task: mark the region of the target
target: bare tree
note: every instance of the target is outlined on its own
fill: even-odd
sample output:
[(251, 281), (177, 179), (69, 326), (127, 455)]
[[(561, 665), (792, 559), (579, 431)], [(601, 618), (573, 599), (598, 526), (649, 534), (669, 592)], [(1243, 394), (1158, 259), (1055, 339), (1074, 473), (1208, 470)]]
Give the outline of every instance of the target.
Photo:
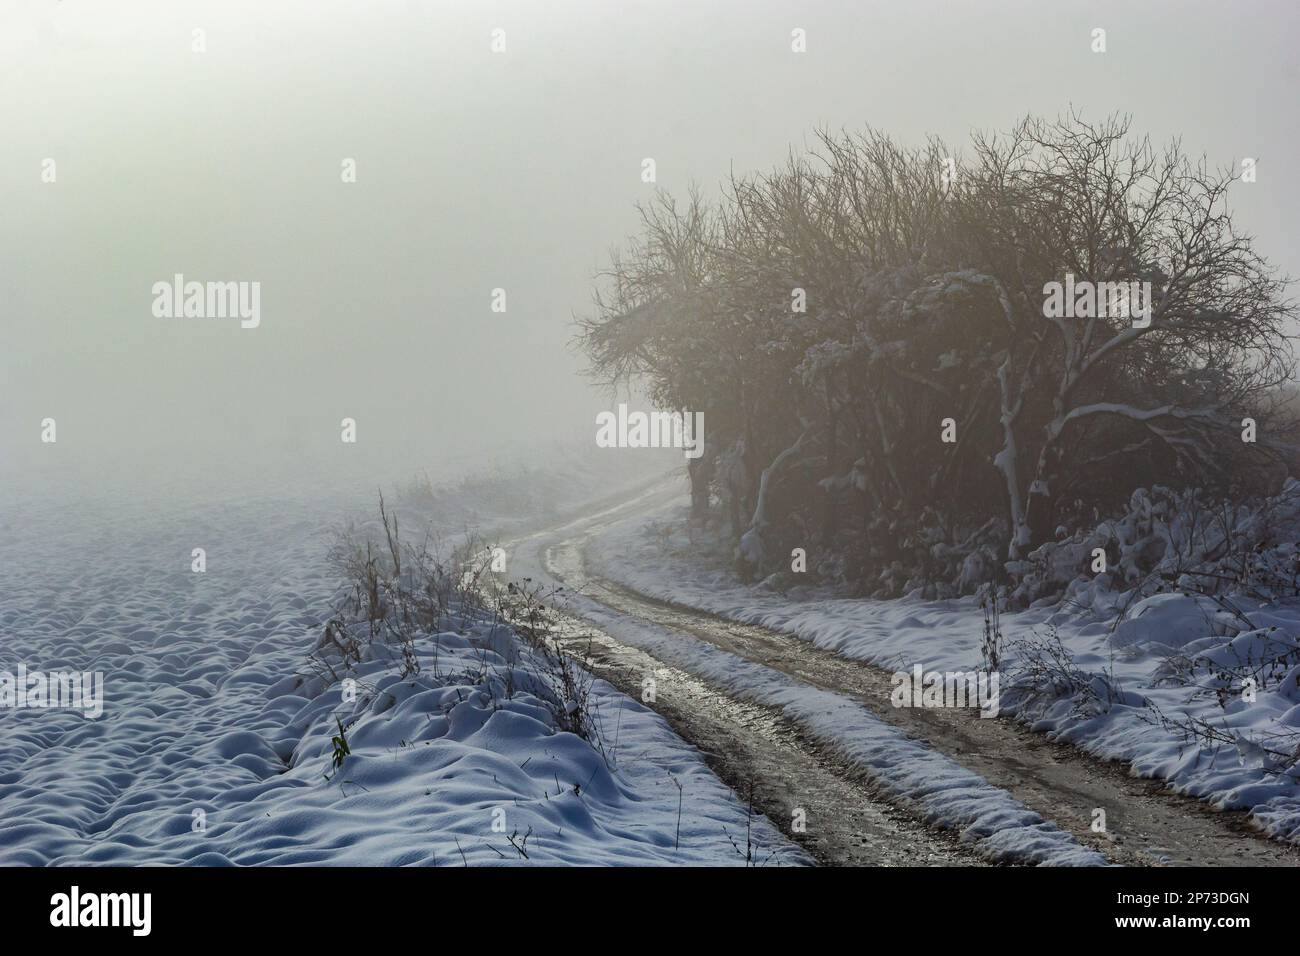
[[(729, 179), (715, 204), (693, 192), (684, 208), (663, 195), (643, 210), (643, 234), (615, 258), (579, 337), (597, 377), (613, 386), (641, 380), (660, 407), (704, 411), (709, 425), (705, 458), (692, 467), (693, 512), (700, 518), (716, 491), (745, 570), (770, 571), (791, 542), (819, 544), (868, 589), (898, 590), (920, 579), (953, 578), (971, 550), (1021, 557), (1065, 526), (1122, 503), (1137, 484), (1162, 483), (1240, 493), (1290, 451), (1294, 418), (1279, 387), (1293, 372), (1290, 331), (1297, 316), (1286, 285), (1233, 223), (1226, 201), (1234, 176), (1186, 157), (1176, 141), (1162, 149), (1130, 136), (1126, 117), (1090, 123), (1073, 113), (1051, 122), (1029, 117), (1005, 135), (977, 135), (967, 162), (936, 140), (910, 150), (879, 133), (820, 133), (811, 152), (793, 155), (770, 173)], [(1053, 282), (1089, 290), (1074, 317), (1044, 308)], [(938, 422), (949, 417), (959, 424), (956, 441), (936, 441)], [(1243, 419), (1255, 420), (1257, 442), (1242, 442)]]

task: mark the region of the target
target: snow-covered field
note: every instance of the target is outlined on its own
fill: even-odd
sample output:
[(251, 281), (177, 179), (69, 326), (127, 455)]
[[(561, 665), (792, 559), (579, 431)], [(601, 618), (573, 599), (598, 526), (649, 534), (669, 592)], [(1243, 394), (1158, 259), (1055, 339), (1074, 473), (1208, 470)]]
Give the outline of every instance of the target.
[[(1138, 775), (1167, 780), (1175, 790), (1204, 799), (1217, 807), (1250, 810), (1253, 823), (1272, 837), (1300, 841), (1300, 769), (1279, 759), (1276, 751), (1293, 752), (1300, 740), (1300, 663), (1285, 663), (1300, 658), (1300, 602), (1233, 599), (1240, 615), (1186, 594), (1163, 593), (1134, 604), (1116, 629), (1113, 603), (1096, 602), (1096, 609), (1069, 603), (1045, 603), (1000, 619), (1008, 654), (1001, 665), (1005, 680), (1025, 665), (1026, 641), (1051, 642), (1054, 633), (1084, 679), (1085, 688), (1028, 700), (1012, 680), (1002, 686), (1001, 710), (1100, 757), (1125, 762)], [(934, 601), (906, 598), (894, 601), (848, 599), (797, 587), (784, 593), (740, 584), (707, 550), (688, 541), (684, 505), (672, 504), (655, 513), (618, 523), (592, 544), (587, 555), (594, 571), (644, 594), (799, 636), (827, 651), (907, 673), (918, 663), (927, 672), (969, 671), (980, 666), (984, 616), (975, 598)], [(1251, 695), (1239, 677), (1254, 673), (1258, 683)], [(1090, 698), (1098, 692), (1105, 706)]]
[[(618, 730), (618, 749), (607, 759), (576, 735), (555, 732), (545, 707), (524, 690), (505, 700), (482, 675), (528, 665), (527, 652), (513, 636), (483, 625), (445, 634), (421, 648), (421, 673), (401, 681), (386, 662), (372, 660), (357, 671), (376, 688), (345, 704), (338, 684), (326, 691), (310, 678), (306, 660), (332, 604), (336, 582), (323, 562), (332, 530), (357, 499), (325, 495), (290, 498), (228, 494), (224, 499), (10, 492), (0, 509), (0, 670), (100, 672), (104, 683), (103, 715), (93, 718), (71, 708), (0, 707), (0, 864), (499, 864), (518, 863), (735, 865), (742, 862), (726, 834), (744, 834), (747, 810), (658, 716), (599, 681), (590, 705)], [(754, 819), (756, 841), (778, 852), (773, 862), (791, 864), (807, 860), (763, 819)], [(344, 724), (350, 753), (337, 770), (331, 762), (337, 720)], [(192, 571), (194, 548), (205, 550), (206, 571)]]

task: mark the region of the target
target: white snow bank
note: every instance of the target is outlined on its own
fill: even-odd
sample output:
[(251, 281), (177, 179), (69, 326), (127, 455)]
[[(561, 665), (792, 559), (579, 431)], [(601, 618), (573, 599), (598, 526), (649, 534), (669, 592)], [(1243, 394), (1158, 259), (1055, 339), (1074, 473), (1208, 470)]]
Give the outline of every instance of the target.
[(1213, 600), (1206, 596), (1167, 592), (1156, 594), (1138, 601), (1118, 623), (1111, 639), (1112, 647), (1119, 648), (1141, 645), (1160, 645), (1167, 648), (1182, 648), (1208, 634), (1222, 636), (1231, 632), (1232, 617)]

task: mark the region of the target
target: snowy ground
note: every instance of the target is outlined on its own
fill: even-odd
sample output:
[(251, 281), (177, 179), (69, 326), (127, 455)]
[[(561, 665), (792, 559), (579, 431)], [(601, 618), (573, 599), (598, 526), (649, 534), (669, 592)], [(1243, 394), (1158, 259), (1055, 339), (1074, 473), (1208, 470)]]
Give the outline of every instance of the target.
[[(1075, 606), (1045, 606), (1002, 617), (1002, 630), (1011, 646), (1025, 637), (1043, 640), (1054, 630), (1084, 675), (1110, 675), (1112, 704), (1099, 713), (1078, 695), (1029, 702), (1003, 691), (1002, 709), (1095, 755), (1128, 763), (1135, 774), (1167, 780), (1179, 792), (1205, 799), (1217, 807), (1251, 810), (1252, 821), (1268, 835), (1300, 842), (1300, 791), (1297, 768), (1280, 769), (1263, 750), (1294, 746), (1300, 722), (1300, 665), (1267, 674), (1251, 702), (1229, 681), (1207, 680), (1218, 667), (1235, 672), (1300, 648), (1300, 607), (1293, 602), (1268, 606), (1246, 601), (1241, 620), (1186, 595), (1164, 594), (1135, 605), (1113, 636), (1111, 615)], [(784, 594), (742, 585), (709, 554), (686, 539), (684, 507), (674, 503), (651, 515), (620, 522), (588, 549), (591, 570), (645, 594), (799, 636), (828, 651), (906, 673), (919, 663), (925, 671), (967, 671), (979, 666), (983, 615), (974, 598), (941, 601), (844, 599), (797, 588)], [(1193, 741), (1176, 725), (1204, 719), (1234, 743)], [(1170, 684), (1171, 671), (1195, 659), (1199, 678), (1191, 684)], [(1020, 665), (1014, 650), (1002, 672), (1012, 674)], [(1151, 704), (1174, 723), (1161, 722)]]
[[(382, 661), (362, 665), (377, 692), (345, 705), (338, 687), (322, 692), (306, 675), (306, 659), (331, 605), (335, 580), (322, 564), (330, 530), (356, 499), (321, 496), (295, 501), (246, 495), (201, 504), (194, 498), (61, 495), (49, 492), (10, 495), (0, 506), (0, 670), (102, 672), (104, 711), (97, 719), (63, 708), (0, 708), (0, 864), (493, 864), (524, 863), (732, 865), (742, 863), (727, 835), (744, 835), (747, 810), (658, 716), (604, 684), (596, 683), (592, 704), (618, 733), (618, 750), (608, 761), (577, 736), (555, 732), (544, 707), (523, 691), (504, 702), (478, 674), (528, 662), (516, 640), (484, 626), (439, 636), (436, 668), (426, 647), (420, 676), (400, 682)], [(756, 842), (777, 850), (773, 863), (805, 863), (803, 856), (759, 817)], [(345, 722), (351, 754), (336, 774), (330, 760), (337, 718)], [(192, 548), (206, 549), (206, 572), (191, 571)]]
[(835, 747), (890, 795), (915, 808), (927, 823), (956, 831), (963, 842), (972, 844), (980, 855), (992, 861), (1060, 866), (1103, 866), (1106, 859), (1001, 790), (936, 751), (877, 718), (859, 704), (840, 695), (811, 687), (779, 672), (666, 629), (628, 619), (578, 595), (571, 598), (571, 608), (623, 642), (650, 652), (659, 660), (679, 666), (722, 687), (731, 695), (778, 710), (817, 740)]

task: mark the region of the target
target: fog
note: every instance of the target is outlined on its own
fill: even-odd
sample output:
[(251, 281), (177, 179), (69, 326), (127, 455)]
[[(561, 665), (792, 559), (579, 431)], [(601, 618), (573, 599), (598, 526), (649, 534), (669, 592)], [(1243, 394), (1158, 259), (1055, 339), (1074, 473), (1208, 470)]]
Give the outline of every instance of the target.
[[(693, 182), (712, 192), (726, 175), (769, 168), (818, 128), (877, 126), (909, 142), (933, 133), (960, 145), (973, 129), (1005, 128), (1027, 112), (1132, 113), (1134, 128), (1224, 164), (1259, 157), (1259, 181), (1236, 192), (1239, 217), (1282, 271), (1300, 273), (1297, 181), (1281, 159), (1297, 152), (1295, 28), (1300, 20), (1294, 4), (1002, 3), (552, 2), (542, 3), (7, 0), (0, 8), (0, 315), (0, 478), (14, 483), (75, 475), (83, 482), (346, 475), (386, 481), (420, 471), (451, 473), (593, 441), (595, 413), (613, 401), (584, 378), (572, 321), (589, 308), (594, 278), (612, 248), (637, 229), (636, 205), (659, 188), (681, 195)], [(189, 281), (260, 282), (260, 324), (244, 329), (237, 318), (157, 318), (152, 287), (179, 274)], [(1107, 28), (1107, 54), (1089, 52), (1089, 31)], [(807, 53), (791, 54), (790, 31), (807, 30)], [(341, 419), (356, 420), (357, 443), (340, 442)], [(41, 443), (42, 420), (57, 420), (57, 444)], [(642, 183), (643, 158), (656, 160), (657, 184)], [(493, 289), (505, 289), (506, 311), (493, 312)], [(505, 31), (505, 53), (489, 48), (496, 28)], [(345, 161), (355, 161), (356, 182), (343, 182)]]

